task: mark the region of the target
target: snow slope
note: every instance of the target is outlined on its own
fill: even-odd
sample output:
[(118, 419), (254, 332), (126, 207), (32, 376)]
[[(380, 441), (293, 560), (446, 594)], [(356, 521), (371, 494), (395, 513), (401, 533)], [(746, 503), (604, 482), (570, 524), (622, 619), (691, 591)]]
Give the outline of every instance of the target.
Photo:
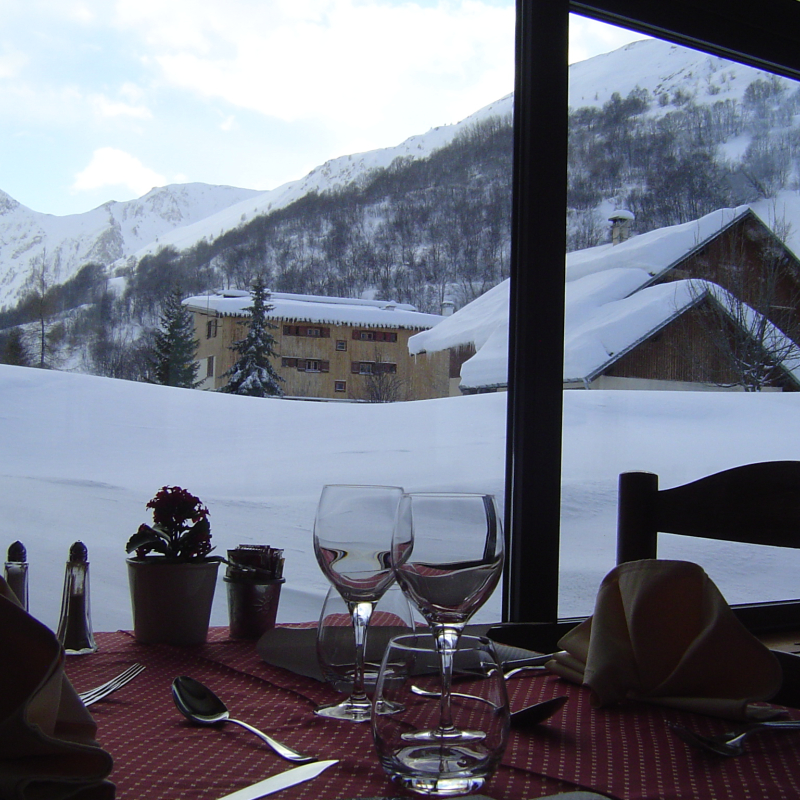
[[(250, 398), (156, 386), (81, 375), (0, 365), (0, 548), (20, 539), (29, 549), (32, 613), (53, 627), (58, 617), (64, 566), (70, 544), (80, 538), (89, 548), (93, 618), (97, 631), (131, 627), (124, 544), (141, 522), (150, 520), (144, 505), (162, 485), (182, 485), (208, 503), (214, 543), (220, 553), (240, 543), (261, 543), (286, 548), (286, 581), (281, 598), (280, 621), (317, 618), (327, 586), (312, 553), (311, 534), (316, 501), (325, 482), (395, 483), (410, 489), (491, 491), (502, 497), (504, 481), (505, 393), (392, 404), (338, 404)], [(648, 469), (659, 473), (664, 487), (751, 460), (795, 458), (800, 450), (800, 394), (613, 392), (565, 392), (561, 614), (590, 613), (599, 580), (613, 566), (617, 474), (626, 469)], [(667, 557), (688, 557), (703, 564), (731, 601), (795, 597), (800, 553), (662, 537), (661, 554)], [(212, 620), (224, 625), (227, 615), (224, 585), (220, 579)], [(499, 619), (500, 599), (496, 594), (481, 613), (481, 620)], [(528, 535), (538, 535), (533, 520)]]

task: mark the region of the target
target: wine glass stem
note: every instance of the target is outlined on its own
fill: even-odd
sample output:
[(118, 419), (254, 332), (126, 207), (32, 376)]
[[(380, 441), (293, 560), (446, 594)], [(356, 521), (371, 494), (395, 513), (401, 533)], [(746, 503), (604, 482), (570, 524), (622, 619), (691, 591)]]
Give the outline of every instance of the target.
[(434, 634), (436, 642), (437, 651), (439, 655), (441, 672), (441, 689), (439, 733), (446, 735), (454, 730), (451, 707), (451, 688), (453, 672), (453, 660), (461, 633), (459, 628), (447, 626), (434, 626)]
[(353, 688), (350, 701), (367, 701), (364, 678), (364, 658), (367, 629), (374, 606), (374, 602), (349, 602), (348, 606), (351, 614), (355, 636), (355, 656), (353, 682)]

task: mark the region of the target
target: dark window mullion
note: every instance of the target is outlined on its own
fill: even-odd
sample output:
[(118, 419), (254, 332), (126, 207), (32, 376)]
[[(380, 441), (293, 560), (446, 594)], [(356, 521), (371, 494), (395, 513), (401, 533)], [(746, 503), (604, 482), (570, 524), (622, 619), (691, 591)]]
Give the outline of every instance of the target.
[(558, 615), (558, 597), (564, 308), (565, 281), (568, 79), (567, 67), (569, 8), (568, 0), (518, 1), (514, 125), (514, 197), (512, 213), (511, 298), (506, 487), (506, 523), (508, 554), (504, 584), (504, 619), (511, 622), (554, 621)]

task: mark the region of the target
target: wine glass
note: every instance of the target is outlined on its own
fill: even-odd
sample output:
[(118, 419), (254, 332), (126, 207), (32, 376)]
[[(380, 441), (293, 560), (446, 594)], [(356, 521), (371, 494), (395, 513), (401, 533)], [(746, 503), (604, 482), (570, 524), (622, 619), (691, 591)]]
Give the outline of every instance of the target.
[(321, 716), (358, 722), (369, 721), (371, 714), (371, 702), (365, 691), (364, 670), (364, 653), (367, 627), (374, 608), (394, 580), (390, 557), (394, 520), (403, 491), (401, 487), (358, 485), (326, 485), (322, 491), (317, 510), (314, 527), (314, 551), (323, 572), (342, 597), (352, 618), (355, 643), (355, 650), (352, 693), (341, 702), (319, 707), (314, 712)]
[(405, 493), (400, 501), (392, 544), (392, 563), (398, 583), (428, 622), (433, 632), (439, 657), (442, 683), (439, 724), (436, 729), (414, 733), (415, 739), (426, 738), (431, 741), (470, 741), (482, 736), (481, 732), (458, 729), (453, 725), (450, 696), (454, 657), (462, 630), (467, 622), (492, 593), (502, 573), (504, 548), (502, 528), (493, 495), (476, 493)]

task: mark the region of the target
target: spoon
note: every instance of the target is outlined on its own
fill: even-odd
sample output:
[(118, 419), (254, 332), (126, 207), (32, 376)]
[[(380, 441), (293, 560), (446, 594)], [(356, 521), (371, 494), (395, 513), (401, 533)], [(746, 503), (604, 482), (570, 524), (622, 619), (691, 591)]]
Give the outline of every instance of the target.
[(670, 724), (670, 729), (686, 743), (709, 752), (724, 756), (737, 756), (743, 754), (744, 750), (742, 743), (748, 736), (763, 730), (800, 730), (800, 721), (794, 720), (775, 720), (756, 723), (739, 733), (731, 732), (715, 736), (705, 736), (678, 725)]
[(172, 695), (178, 710), (191, 721), (199, 725), (211, 726), (229, 722), (237, 724), (259, 737), (279, 755), (288, 760), (300, 763), (315, 761), (315, 757), (303, 755), (276, 740), (247, 723), (230, 717), (227, 707), (212, 691), (191, 677), (183, 676), (175, 678), (172, 684)]

